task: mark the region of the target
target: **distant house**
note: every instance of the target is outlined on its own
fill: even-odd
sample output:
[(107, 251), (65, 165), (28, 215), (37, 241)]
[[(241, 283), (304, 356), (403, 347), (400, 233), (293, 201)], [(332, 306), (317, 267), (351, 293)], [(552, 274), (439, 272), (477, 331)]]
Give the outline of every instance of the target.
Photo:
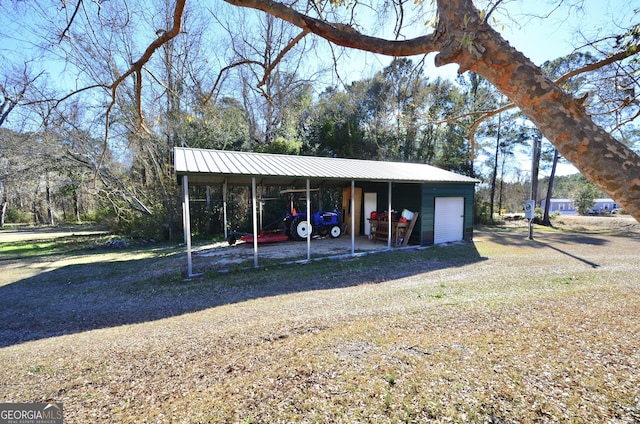
[[(577, 212), (574, 207), (573, 201), (570, 199), (550, 199), (550, 213), (558, 212), (562, 214), (576, 214)], [(544, 209), (546, 204), (544, 200), (542, 202), (542, 208)]]
[[(550, 213), (554, 213), (557, 212), (561, 214), (577, 214), (578, 212), (575, 208), (573, 200), (569, 199), (551, 199), (550, 204)], [(590, 210), (591, 213), (602, 214), (609, 213), (613, 210), (619, 208), (619, 206), (616, 202), (609, 198), (599, 198), (594, 200), (594, 205)], [(541, 205), (544, 210), (545, 205), (545, 201), (543, 200)]]
[(594, 199), (595, 205), (590, 209), (596, 213), (610, 213), (611, 211), (620, 207), (619, 204), (615, 203), (612, 199), (608, 198), (600, 198), (598, 199)]

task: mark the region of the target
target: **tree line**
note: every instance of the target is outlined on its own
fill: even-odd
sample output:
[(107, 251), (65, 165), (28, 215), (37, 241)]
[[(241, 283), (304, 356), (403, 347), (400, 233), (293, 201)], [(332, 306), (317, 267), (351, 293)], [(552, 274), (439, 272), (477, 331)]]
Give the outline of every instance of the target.
[[(476, 107), (488, 107), (478, 103), (478, 96), (486, 97), (487, 86), (478, 89), (479, 80), (454, 82), (438, 78), (432, 81), (410, 59), (398, 59), (368, 79), (354, 82), (343, 88), (327, 87), (315, 97), (313, 83), (299, 83), (291, 90), (295, 75), (273, 72), (272, 78), (279, 79), (271, 91), (274, 98), (260, 114), (255, 108), (245, 107), (247, 99), (224, 97), (189, 108), (181, 106), (184, 98), (168, 101), (165, 109), (156, 119), (153, 132), (149, 134), (131, 131), (121, 137), (126, 149), (111, 146), (103, 152), (100, 139), (78, 129), (82, 123), (67, 118), (51, 119), (46, 131), (22, 132), (4, 128), (1, 133), (0, 146), (3, 160), (2, 187), (5, 220), (53, 224), (59, 221), (101, 220), (130, 231), (151, 228), (175, 229), (180, 223), (180, 197), (172, 168), (172, 149), (176, 146), (263, 152), (427, 163), (467, 175), (476, 175), (466, 132), (472, 120), (433, 124)], [(208, 188), (209, 208), (206, 221), (219, 214), (215, 204), (220, 197), (219, 188)], [(240, 208), (235, 218), (241, 220), (246, 210)]]
[[(260, 131), (254, 122), (264, 120), (264, 116), (252, 116), (240, 99), (225, 97), (189, 110), (168, 102), (166, 112), (158, 117), (156, 127), (166, 131), (143, 137), (133, 132), (124, 140), (129, 147), (122, 153), (110, 148), (105, 156), (100, 140), (65, 119), (52, 120), (46, 131), (23, 133), (1, 128), (3, 210), (5, 221), (54, 224), (60, 222), (99, 221), (121, 230), (158, 237), (170, 237), (180, 226), (180, 196), (172, 170), (172, 147), (179, 146), (205, 148), (426, 163), (469, 176), (480, 178), (493, 193), (488, 198), (480, 190), (479, 207), (496, 204), (496, 211), (503, 209), (516, 212), (526, 198), (526, 190), (504, 190), (518, 180), (523, 187), (529, 185), (527, 175), (517, 162), (519, 148), (524, 155), (535, 133), (517, 112), (500, 114), (475, 131), (476, 146), (471, 147), (468, 132), (473, 123), (472, 112), (499, 106), (503, 97), (475, 73), (452, 81), (439, 78), (432, 80), (422, 72), (421, 66), (408, 59), (397, 59), (370, 78), (354, 82), (343, 89), (328, 86), (315, 98), (312, 83), (300, 84), (296, 90), (288, 90), (279, 108), (283, 118), (271, 121), (268, 131)], [(204, 233), (221, 231), (220, 187), (202, 188), (197, 196), (208, 201), (195, 206), (194, 227)], [(248, 202), (246, 190), (235, 188), (231, 211), (232, 221), (246, 221)], [(296, 76), (283, 74), (280, 85), (285, 88)], [(485, 161), (473, 163), (472, 148)], [(470, 118), (446, 122), (449, 118), (462, 115)], [(548, 150), (543, 163), (550, 163)]]
[[(500, 185), (525, 178), (520, 161), (536, 138), (541, 139), (541, 165), (554, 163), (555, 149), (510, 101), (477, 72), (468, 72), (454, 80), (431, 78), (424, 71), (425, 57), (395, 57), (371, 76), (346, 83), (334, 69), (305, 70), (310, 56), (318, 58), (318, 41), (310, 41), (292, 25), (271, 15), (238, 15), (212, 7), (203, 12), (202, 5), (155, 1), (156, 13), (126, 7), (126, 1), (103, 4), (78, 2), (77, 14), (64, 13), (65, 19), (46, 19), (49, 31), (38, 46), (39, 59), (50, 61), (56, 55), (75, 77), (76, 87), (67, 95), (52, 83), (52, 73), (42, 71), (34, 60), (17, 64), (9, 61), (2, 65), (2, 103), (0, 111), (0, 163), (1, 225), (4, 220), (51, 224), (60, 221), (100, 220), (124, 231), (171, 237), (181, 224), (180, 196), (172, 170), (172, 148), (179, 146), (427, 163), (481, 179), (491, 192), (487, 201), (492, 211), (502, 208)], [(633, 76), (638, 63), (626, 58), (604, 64), (602, 56), (579, 52), (544, 65), (545, 73), (582, 101), (592, 117), (623, 144), (632, 147), (637, 140), (638, 82)], [(204, 200), (195, 227), (201, 232), (220, 230), (219, 188), (202, 188), (195, 196)], [(231, 220), (241, 221), (246, 216), (247, 194), (235, 188)], [(158, 38), (136, 57), (136, 41), (142, 34), (142, 28), (153, 29)], [(613, 41), (622, 48), (635, 39), (634, 28)], [(189, 30), (173, 34), (180, 4), (180, 27)], [(333, 50), (326, 68), (336, 65), (339, 52)], [(210, 26), (220, 28), (215, 41), (208, 37)], [(15, 14), (30, 6), (15, 2)], [(51, 43), (50, 34), (59, 34), (58, 43)], [(129, 64), (144, 63), (144, 68), (128, 68)]]

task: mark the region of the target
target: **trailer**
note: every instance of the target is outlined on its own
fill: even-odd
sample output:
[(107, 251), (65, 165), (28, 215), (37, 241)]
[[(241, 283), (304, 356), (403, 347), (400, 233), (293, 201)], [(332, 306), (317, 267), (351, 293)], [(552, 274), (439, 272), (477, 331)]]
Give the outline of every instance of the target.
[[(273, 243), (286, 241), (290, 239), (289, 235), (282, 233), (266, 233), (263, 231), (261, 231), (257, 238), (257, 242), (262, 244), (267, 243)], [(244, 242), (249, 243), (253, 243), (255, 237), (251, 234), (237, 235), (239, 234), (235, 233), (230, 236), (228, 241), (231, 246), (236, 243), (238, 239)]]

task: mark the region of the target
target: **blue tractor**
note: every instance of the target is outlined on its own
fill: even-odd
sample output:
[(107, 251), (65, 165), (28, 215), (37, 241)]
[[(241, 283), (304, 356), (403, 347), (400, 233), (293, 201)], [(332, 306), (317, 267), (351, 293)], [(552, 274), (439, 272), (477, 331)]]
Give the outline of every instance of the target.
[(283, 226), (286, 233), (294, 240), (305, 240), (308, 234), (314, 235), (325, 236), (329, 235), (333, 238), (337, 238), (342, 234), (341, 217), (339, 212), (335, 211), (317, 211), (311, 215), (310, 223), (312, 228), (309, 228), (306, 212), (287, 213), (283, 221)]

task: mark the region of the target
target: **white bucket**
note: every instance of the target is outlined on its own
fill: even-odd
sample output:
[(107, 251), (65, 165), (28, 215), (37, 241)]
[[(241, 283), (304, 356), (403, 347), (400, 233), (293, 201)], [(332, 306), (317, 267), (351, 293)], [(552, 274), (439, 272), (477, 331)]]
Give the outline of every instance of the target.
[(402, 212), (401, 216), (407, 220), (408, 221), (409, 221), (413, 220), (414, 216), (414, 213), (406, 209), (405, 208)]

